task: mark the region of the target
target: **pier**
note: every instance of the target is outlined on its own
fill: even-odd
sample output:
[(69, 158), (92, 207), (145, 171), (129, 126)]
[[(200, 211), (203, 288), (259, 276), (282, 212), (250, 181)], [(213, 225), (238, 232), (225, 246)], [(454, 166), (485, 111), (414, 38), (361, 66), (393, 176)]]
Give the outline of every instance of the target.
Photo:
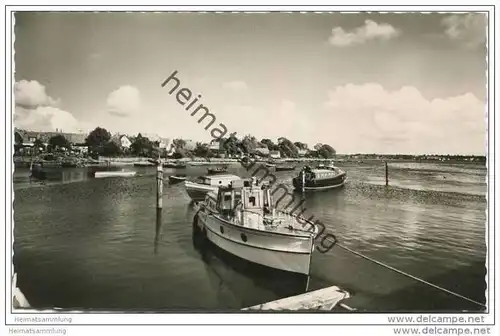
[(245, 311), (252, 310), (314, 310), (329, 311), (333, 309), (338, 305), (348, 310), (354, 310), (341, 302), (350, 297), (349, 293), (336, 286), (332, 286), (321, 289), (278, 300), (241, 309)]

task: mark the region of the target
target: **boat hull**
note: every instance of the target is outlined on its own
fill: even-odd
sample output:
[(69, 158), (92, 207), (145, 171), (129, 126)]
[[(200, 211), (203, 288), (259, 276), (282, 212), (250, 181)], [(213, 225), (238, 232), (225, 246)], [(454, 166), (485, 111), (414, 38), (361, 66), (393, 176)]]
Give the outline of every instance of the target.
[(312, 251), (314, 250), (314, 241), (312, 237), (299, 237), (291, 235), (280, 234), (276, 234), (245, 228), (223, 220), (217, 216), (207, 214), (199, 211), (198, 220), (207, 239), (216, 246), (229, 253), (245, 260), (270, 268), (298, 274), (308, 275), (310, 268)]
[(275, 170), (278, 171), (292, 171), (296, 169), (296, 167), (275, 167)]
[(216, 191), (218, 188), (214, 186), (210, 186), (187, 181), (184, 182), (186, 191), (190, 198), (194, 201), (203, 201), (205, 198), (206, 194), (212, 191)]
[[(345, 172), (329, 179), (316, 180), (312, 181), (306, 181), (304, 188), (305, 191), (315, 191), (331, 189), (339, 188), (344, 186), (347, 180), (347, 176)], [(302, 181), (297, 177), (292, 180), (294, 189), (298, 191), (302, 191)]]
[(182, 182), (186, 180), (186, 177), (169, 176), (169, 179), (170, 183), (175, 184), (173, 183), (178, 183)]

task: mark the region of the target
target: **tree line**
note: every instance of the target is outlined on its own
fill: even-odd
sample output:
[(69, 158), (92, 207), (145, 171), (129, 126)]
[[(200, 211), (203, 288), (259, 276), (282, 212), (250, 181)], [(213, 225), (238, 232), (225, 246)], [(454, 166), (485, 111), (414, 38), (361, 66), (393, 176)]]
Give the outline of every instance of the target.
[[(331, 158), (335, 156), (336, 152), (330, 145), (319, 143), (310, 150), (307, 144), (302, 142), (294, 142), (284, 137), (278, 138), (276, 143), (267, 138), (257, 140), (255, 136), (247, 135), (239, 139), (234, 133), (227, 137), (218, 140), (218, 150), (212, 150), (211, 144), (199, 142), (194, 146), (189, 146), (185, 139), (173, 139), (174, 152), (168, 153), (166, 148), (160, 148), (159, 141), (153, 141), (139, 133), (135, 136), (127, 136), (131, 143), (129, 147), (125, 148), (119, 143), (120, 139), (113, 139), (109, 131), (101, 127), (97, 127), (86, 136), (85, 143), (93, 156), (122, 156), (126, 155), (155, 158), (159, 156), (166, 157), (170, 153), (175, 158), (198, 157), (210, 158), (223, 154), (233, 157), (238, 156), (252, 156), (257, 155), (259, 149), (266, 149), (270, 152), (279, 152), (281, 157), (292, 158), (299, 157), (299, 151), (306, 151), (308, 157)], [(41, 148), (51, 151), (62, 149), (71, 149), (71, 144), (61, 133), (49, 138), (47, 149), (39, 138), (34, 143), (34, 148)], [(18, 139), (16, 134), (16, 144), (22, 144), (22, 139)]]

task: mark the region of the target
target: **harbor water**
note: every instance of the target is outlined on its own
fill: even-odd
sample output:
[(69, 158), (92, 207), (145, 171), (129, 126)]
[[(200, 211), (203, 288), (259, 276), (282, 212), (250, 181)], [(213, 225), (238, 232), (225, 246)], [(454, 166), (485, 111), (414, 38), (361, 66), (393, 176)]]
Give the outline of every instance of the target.
[[(230, 311), (333, 285), (348, 290), (352, 296), (348, 305), (365, 312), (454, 311), (480, 311), (481, 307), (425, 285), (367, 261), (335, 246), (327, 253), (314, 252), (309, 282), (291, 281), (285, 273), (277, 275), (257, 271), (217, 250), (199, 251), (193, 245), (191, 228), (194, 211), (182, 184), (169, 185), (165, 177), (162, 226), (157, 229), (155, 220), (156, 187), (154, 167), (126, 167), (139, 173), (135, 177), (91, 179), (83, 167), (50, 171), (47, 183), (29, 182), (29, 172), (25, 169), (17, 169), (14, 174), (14, 266), (18, 276), (18, 285), (35, 308), (45, 308), (147, 311)], [(308, 216), (312, 215), (323, 223), (345, 246), (437, 285), (484, 303), (486, 286), (486, 167), (475, 164), (393, 162), (389, 164), (390, 185), (386, 188), (384, 166), (382, 162), (337, 164), (348, 173), (349, 180), (343, 189), (307, 194), (304, 205)], [(291, 179), (297, 171), (274, 172), (279, 181), (291, 187)], [(207, 167), (190, 167), (177, 171), (194, 177), (205, 174)], [(250, 175), (242, 166), (232, 165), (229, 172), (244, 176)], [(174, 174), (175, 170), (165, 169), (165, 175)]]

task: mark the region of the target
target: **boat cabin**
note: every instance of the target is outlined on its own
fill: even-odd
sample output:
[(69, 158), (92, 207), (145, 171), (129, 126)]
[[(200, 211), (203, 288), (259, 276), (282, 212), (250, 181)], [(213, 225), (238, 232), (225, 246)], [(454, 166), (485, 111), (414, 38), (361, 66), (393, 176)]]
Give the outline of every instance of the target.
[(206, 185), (219, 187), (220, 186), (227, 186), (234, 180), (235, 180), (239, 179), (239, 176), (227, 174), (221, 175), (223, 174), (218, 174), (220, 175), (208, 176), (203, 176), (199, 177), (199, 182)]
[(264, 214), (269, 213), (271, 209), (272, 201), (270, 190), (266, 184), (260, 185), (257, 184), (255, 178), (251, 179), (246, 179), (234, 180), (226, 187), (220, 187), (218, 190), (217, 197), (207, 201), (212, 203), (210, 205), (223, 215), (232, 216), (235, 210), (246, 210)]

